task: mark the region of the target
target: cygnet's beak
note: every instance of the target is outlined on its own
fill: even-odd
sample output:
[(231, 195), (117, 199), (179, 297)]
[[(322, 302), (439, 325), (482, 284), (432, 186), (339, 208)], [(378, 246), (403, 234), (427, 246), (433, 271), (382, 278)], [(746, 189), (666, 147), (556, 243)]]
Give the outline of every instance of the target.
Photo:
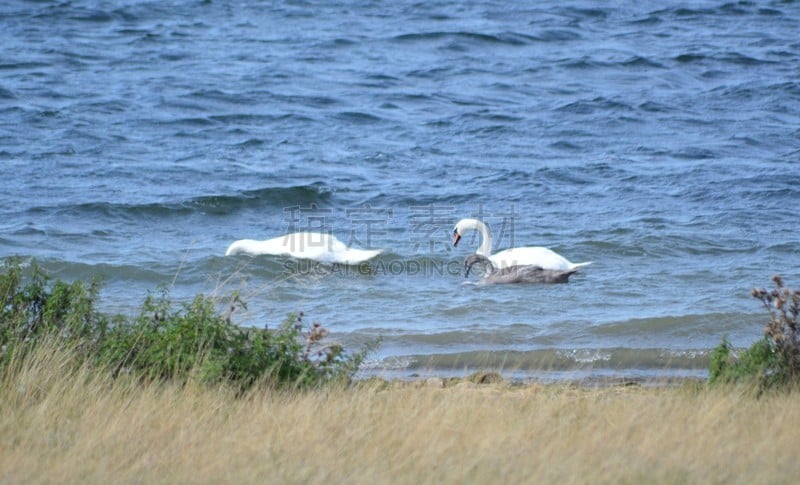
[(453, 246), (456, 247), (461, 238), (461, 235), (459, 234), (457, 229), (455, 229), (454, 232)]

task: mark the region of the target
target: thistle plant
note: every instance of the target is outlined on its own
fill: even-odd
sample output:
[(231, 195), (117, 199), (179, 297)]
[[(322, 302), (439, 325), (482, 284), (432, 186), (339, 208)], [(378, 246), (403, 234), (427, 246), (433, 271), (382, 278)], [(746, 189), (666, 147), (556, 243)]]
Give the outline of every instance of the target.
[(770, 291), (763, 288), (752, 289), (751, 295), (760, 300), (765, 308), (769, 312), (770, 318), (765, 327), (765, 336), (771, 341), (773, 350), (775, 354), (776, 372), (787, 379), (793, 380), (800, 376), (800, 328), (798, 324), (798, 316), (800, 312), (800, 292), (785, 287), (782, 278), (776, 274), (772, 279), (776, 287)]
[(712, 353), (710, 367), (709, 383), (723, 382), (756, 381), (761, 389), (773, 386), (796, 385), (800, 379), (800, 326), (798, 326), (798, 316), (800, 312), (800, 292), (785, 287), (782, 278), (777, 275), (772, 278), (775, 289), (756, 288), (751, 291), (751, 295), (760, 301), (769, 314), (769, 319), (764, 328), (764, 338), (757, 341), (749, 348), (736, 354), (726, 338)]

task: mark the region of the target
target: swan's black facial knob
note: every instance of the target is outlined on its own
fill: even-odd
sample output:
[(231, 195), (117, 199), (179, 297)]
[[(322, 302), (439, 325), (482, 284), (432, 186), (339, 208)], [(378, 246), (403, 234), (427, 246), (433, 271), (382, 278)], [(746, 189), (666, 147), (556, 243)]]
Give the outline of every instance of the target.
[(456, 247), (461, 238), (461, 236), (458, 231), (459, 230), (455, 229), (454, 232), (453, 246)]

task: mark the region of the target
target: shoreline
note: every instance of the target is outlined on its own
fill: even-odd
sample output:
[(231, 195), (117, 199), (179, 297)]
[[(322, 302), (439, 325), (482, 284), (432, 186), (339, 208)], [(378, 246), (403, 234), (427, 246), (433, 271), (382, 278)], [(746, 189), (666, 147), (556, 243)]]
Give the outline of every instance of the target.
[(529, 387), (600, 389), (625, 388), (664, 389), (689, 388), (701, 388), (706, 386), (709, 378), (699, 377), (657, 377), (623, 376), (607, 377), (603, 376), (583, 378), (565, 379), (508, 378), (495, 371), (476, 371), (464, 376), (448, 376), (411, 374), (407, 377), (395, 377), (387, 378), (376, 375), (356, 377), (350, 385), (354, 387), (365, 386), (375, 386), (380, 388), (399, 387), (458, 388), (470, 388), (490, 385), (499, 386), (504, 386), (510, 389), (522, 389)]

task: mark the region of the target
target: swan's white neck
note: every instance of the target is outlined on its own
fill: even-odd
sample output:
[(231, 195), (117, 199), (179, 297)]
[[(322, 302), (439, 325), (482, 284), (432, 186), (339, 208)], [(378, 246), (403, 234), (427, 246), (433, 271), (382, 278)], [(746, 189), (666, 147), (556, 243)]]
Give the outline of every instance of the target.
[(478, 254), (487, 257), (491, 256), (491, 253), (493, 241), (491, 233), (487, 225), (481, 221), (476, 219), (469, 219), (465, 222), (464, 229), (473, 229), (479, 231), (482, 237), (482, 241), (476, 252)]

